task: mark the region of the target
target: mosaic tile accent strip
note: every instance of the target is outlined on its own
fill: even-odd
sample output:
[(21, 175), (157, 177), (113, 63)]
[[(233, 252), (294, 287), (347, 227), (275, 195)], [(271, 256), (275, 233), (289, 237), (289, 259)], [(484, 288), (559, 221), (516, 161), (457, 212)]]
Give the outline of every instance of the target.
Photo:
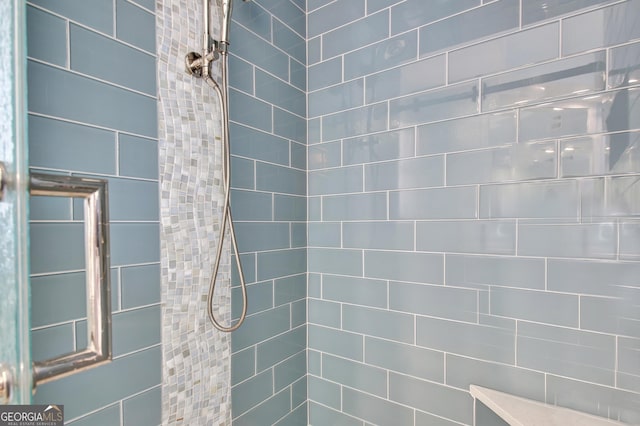
[[(194, 0), (157, 0), (157, 5), (159, 120), (159, 153), (161, 196), (161, 259), (163, 338), (163, 425), (196, 425), (211, 426), (231, 424), (230, 373), (230, 336), (214, 330), (207, 317), (207, 294), (219, 230), (222, 200), (222, 165), (220, 148), (221, 122), (215, 94), (204, 82), (188, 75), (184, 70), (184, 57), (187, 52), (200, 49), (200, 34), (202, 30), (201, 2)], [(225, 324), (229, 323), (231, 315), (229, 275), (229, 247), (221, 269), (221, 281), (214, 301), (218, 316)], [(218, 26), (218, 13), (214, 10), (213, 23)]]

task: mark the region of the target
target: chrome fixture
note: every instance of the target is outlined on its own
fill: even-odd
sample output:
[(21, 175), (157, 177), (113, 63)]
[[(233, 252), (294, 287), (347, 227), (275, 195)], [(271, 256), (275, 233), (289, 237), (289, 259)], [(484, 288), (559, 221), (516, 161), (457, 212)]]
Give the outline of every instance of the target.
[[(210, 11), (209, 0), (203, 0), (203, 53), (189, 52), (185, 59), (187, 73), (196, 77), (201, 78), (216, 92), (222, 116), (222, 155), (223, 161), (222, 168), (224, 197), (220, 230), (213, 271), (211, 276), (207, 302), (208, 315), (214, 327), (223, 332), (231, 332), (239, 328), (246, 317), (247, 309), (247, 297), (246, 284), (232, 218), (230, 204), (230, 154), (229, 131), (228, 92), (228, 78), (227, 73), (228, 61), (229, 31), (231, 21), (232, 5), (232, 0), (222, 0), (222, 33), (219, 41), (215, 41), (211, 39), (209, 27)], [(240, 281), (242, 296), (242, 312), (237, 324), (226, 327), (220, 324), (215, 317), (212, 304), (223, 248), (225, 233), (228, 226)], [(221, 66), (221, 81), (219, 85), (211, 76), (211, 63), (220, 58)]]
[(110, 265), (109, 259), (108, 192), (107, 180), (33, 173), (30, 177), (30, 195), (35, 196), (50, 196), (84, 198), (84, 221), (87, 311), (87, 347), (76, 352), (65, 354), (55, 358), (34, 363), (33, 368), (33, 390), (39, 385), (112, 361), (111, 330)]

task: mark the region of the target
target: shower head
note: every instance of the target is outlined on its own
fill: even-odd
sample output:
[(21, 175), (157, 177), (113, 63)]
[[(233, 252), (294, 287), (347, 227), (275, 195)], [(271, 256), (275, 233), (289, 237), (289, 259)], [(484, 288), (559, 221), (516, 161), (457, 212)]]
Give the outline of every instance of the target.
[(231, 16), (233, 7), (233, 0), (222, 0), (222, 23), (221, 34), (219, 43), (225, 45), (223, 48), (224, 50), (229, 43), (229, 32), (231, 20)]

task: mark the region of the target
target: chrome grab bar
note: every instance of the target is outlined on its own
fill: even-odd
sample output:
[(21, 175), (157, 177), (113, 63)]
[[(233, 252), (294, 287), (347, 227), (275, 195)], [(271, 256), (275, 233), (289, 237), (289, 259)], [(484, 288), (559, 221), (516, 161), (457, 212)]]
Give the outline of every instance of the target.
[(48, 196), (84, 198), (84, 223), (87, 306), (87, 347), (83, 349), (47, 360), (33, 363), (33, 390), (39, 385), (112, 361), (111, 324), (109, 238), (108, 211), (108, 185), (106, 180), (35, 173), (30, 175), (30, 194), (36, 196)]

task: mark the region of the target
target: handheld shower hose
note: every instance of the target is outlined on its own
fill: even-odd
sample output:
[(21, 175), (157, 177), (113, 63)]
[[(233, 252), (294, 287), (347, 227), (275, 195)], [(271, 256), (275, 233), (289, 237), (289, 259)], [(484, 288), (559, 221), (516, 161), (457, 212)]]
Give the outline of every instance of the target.
[[(216, 92), (222, 116), (222, 161), (223, 191), (224, 191), (220, 231), (213, 270), (211, 275), (207, 301), (208, 316), (214, 327), (223, 332), (231, 332), (239, 328), (245, 320), (247, 311), (247, 294), (245, 278), (240, 258), (230, 205), (230, 152), (229, 129), (228, 92), (228, 59), (229, 31), (232, 8), (232, 0), (222, 0), (223, 18), (221, 39), (212, 45), (209, 29), (209, 0), (203, 0), (204, 18), (203, 55), (192, 52), (186, 56), (187, 72), (197, 77), (202, 77), (207, 84)], [(227, 228), (228, 228), (239, 277), (242, 296), (242, 310), (239, 320), (234, 324), (228, 327), (221, 325), (215, 317), (213, 310), (213, 299), (224, 246), (224, 242)], [(221, 80), (220, 85), (211, 77), (210, 65), (220, 53), (221, 71)]]

